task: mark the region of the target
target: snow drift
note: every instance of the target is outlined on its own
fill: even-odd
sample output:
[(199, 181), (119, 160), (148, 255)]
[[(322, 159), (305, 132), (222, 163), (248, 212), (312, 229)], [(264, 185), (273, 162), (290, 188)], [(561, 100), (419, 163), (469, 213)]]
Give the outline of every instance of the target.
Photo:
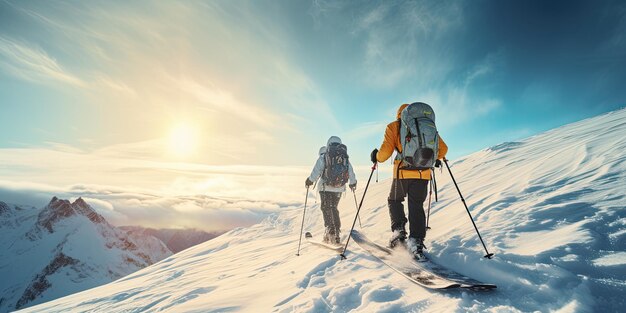
[[(486, 293), (454, 291), (436, 292), (426, 290), (409, 282), (353, 244), (349, 246), (348, 259), (343, 261), (332, 251), (304, 243), (300, 257), (295, 256), (303, 210), (291, 210), (275, 215), (252, 227), (233, 230), (213, 240), (191, 248), (112, 283), (24, 310), (28, 312), (88, 311), (94, 312), (136, 311), (222, 312), (240, 311), (257, 312), (344, 312), (353, 310), (367, 312), (425, 311), (433, 312), (538, 311), (580, 312), (593, 311), (603, 312), (619, 311), (625, 308), (626, 274), (626, 195), (626, 110), (621, 110), (558, 128), (522, 141), (505, 143), (452, 162), (453, 170), (488, 248), (495, 253), (495, 258), (488, 261), (447, 173), (438, 173), (440, 202), (433, 204), (426, 244), (434, 261), (453, 270), (484, 282), (498, 284), (498, 290)], [(390, 180), (371, 185), (362, 210), (363, 232), (373, 239), (384, 243), (389, 235), (389, 220), (386, 202)], [(319, 205), (310, 198), (304, 228), (319, 236), (323, 226)], [(344, 233), (351, 224), (356, 210), (352, 195), (347, 195), (339, 202)], [(366, 177), (360, 177), (360, 187), (364, 186)]]

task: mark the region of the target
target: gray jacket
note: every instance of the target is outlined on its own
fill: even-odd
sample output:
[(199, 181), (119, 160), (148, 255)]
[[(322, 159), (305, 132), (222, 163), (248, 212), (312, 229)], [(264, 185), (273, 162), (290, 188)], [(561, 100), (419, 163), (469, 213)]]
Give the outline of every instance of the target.
[[(321, 147), (319, 153), (319, 157), (309, 177), (310, 181), (314, 182), (319, 179), (318, 185), (317, 187), (319, 191), (323, 191), (336, 192), (340, 193), (346, 191), (345, 185), (341, 187), (333, 187), (325, 185), (322, 175), (325, 167), (325, 160), (324, 155), (326, 151), (326, 147)], [(356, 184), (357, 182), (355, 174), (353, 170), (352, 166), (348, 160), (349, 185)], [(333, 136), (328, 139), (327, 145), (337, 142), (338, 143), (342, 143), (340, 138), (336, 136)]]

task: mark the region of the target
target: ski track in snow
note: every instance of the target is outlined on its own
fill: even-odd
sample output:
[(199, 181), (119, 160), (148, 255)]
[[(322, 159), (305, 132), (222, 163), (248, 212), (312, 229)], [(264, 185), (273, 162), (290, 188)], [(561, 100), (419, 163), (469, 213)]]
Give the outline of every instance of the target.
[[(497, 290), (488, 292), (426, 290), (408, 281), (351, 242), (344, 261), (332, 251), (302, 242), (301, 255), (295, 257), (303, 209), (285, 211), (249, 228), (239, 228), (203, 244), (188, 249), (158, 263), (112, 283), (27, 309), (22, 312), (156, 312), (165, 311), (188, 312), (349, 312), (533, 312), (619, 312), (625, 307), (626, 239), (626, 174), (626, 108), (597, 117), (561, 127), (519, 142), (505, 143), (476, 153), (452, 163), (452, 169), (488, 248), (495, 256), (493, 260), (483, 259), (485, 253), (447, 173), (438, 173), (439, 201), (432, 206), (427, 243), (430, 258), (441, 265), (478, 280), (499, 285)], [(362, 210), (363, 232), (374, 241), (384, 243), (389, 235), (389, 220), (386, 202), (390, 180), (370, 185)], [(319, 203), (307, 207), (304, 230), (320, 237), (323, 226)], [(341, 199), (340, 208), (344, 234), (355, 216), (354, 201), (347, 195)], [(366, 178), (361, 177), (360, 185), (364, 187)]]

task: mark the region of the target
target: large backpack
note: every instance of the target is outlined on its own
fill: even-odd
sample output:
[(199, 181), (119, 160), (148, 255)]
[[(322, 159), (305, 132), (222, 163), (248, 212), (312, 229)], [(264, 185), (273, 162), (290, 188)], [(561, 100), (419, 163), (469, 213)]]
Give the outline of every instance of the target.
[(428, 104), (420, 102), (415, 102), (407, 106), (401, 113), (400, 122), (400, 143), (402, 147), (402, 152), (397, 155), (401, 161), (400, 168), (411, 170), (423, 170), (433, 168), (438, 154), (438, 144), (439, 140), (435, 120), (435, 114), (432, 108)]
[(324, 184), (331, 187), (335, 187), (335, 188), (344, 186), (349, 181), (347, 148), (344, 144), (338, 143), (330, 143), (327, 148), (324, 156), (325, 160), (325, 166), (323, 176)]

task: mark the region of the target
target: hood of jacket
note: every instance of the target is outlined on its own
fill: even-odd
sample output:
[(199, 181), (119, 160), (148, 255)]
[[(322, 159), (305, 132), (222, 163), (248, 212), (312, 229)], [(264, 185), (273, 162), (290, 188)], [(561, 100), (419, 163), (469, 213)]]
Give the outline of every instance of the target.
[(328, 146), (333, 143), (337, 143), (341, 144), (342, 142), (340, 138), (336, 136), (332, 136), (328, 139), (327, 146)]
[(397, 118), (400, 119), (401, 117), (401, 112), (410, 104), (402, 104), (399, 108), (397, 112)]
[(319, 151), (319, 155), (321, 155), (325, 153), (326, 151), (326, 146), (321, 146), (323, 147), (320, 147)]

